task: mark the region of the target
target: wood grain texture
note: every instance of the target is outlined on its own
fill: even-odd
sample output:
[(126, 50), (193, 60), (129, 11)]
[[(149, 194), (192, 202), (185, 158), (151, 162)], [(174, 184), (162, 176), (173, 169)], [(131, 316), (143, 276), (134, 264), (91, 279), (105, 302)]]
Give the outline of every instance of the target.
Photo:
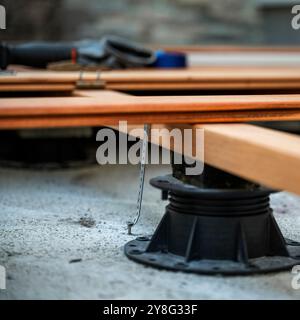
[(280, 189), (289, 191), (300, 194), (300, 137), (294, 135), (248, 125), (240, 124), (234, 124), (229, 126), (223, 125), (198, 125), (193, 128), (205, 128), (205, 161), (210, 164), (218, 168), (276, 189)]
[(146, 123), (153, 124), (157, 123), (174, 124), (216, 123), (236, 123), (254, 121), (283, 121), (300, 120), (300, 110), (281, 110), (277, 111), (269, 110), (263, 111), (242, 111), (222, 112), (174, 113), (171, 115), (167, 113), (157, 113), (153, 114), (145, 113), (134, 113), (94, 114), (51, 114), (44, 114), (13, 116), (0, 116), (0, 129), (15, 129), (46, 128), (69, 127), (101, 126), (106, 125), (116, 125), (121, 121), (126, 121), (130, 124), (137, 124)]
[[(109, 83), (128, 83), (132, 82), (136, 83), (159, 82), (157, 83), (168, 82), (208, 82), (248, 81), (275, 81), (279, 82), (290, 81), (300, 81), (300, 67), (218, 67), (197, 67), (199, 68), (175, 69), (146, 69), (134, 70), (102, 71), (99, 78)], [(28, 71), (26, 72), (20, 72), (15, 75), (2, 75), (0, 78), (0, 84), (5, 83), (37, 83), (41, 82), (46, 83), (73, 83), (80, 79), (80, 72), (62, 72), (40, 71)], [(93, 81), (97, 80), (98, 76), (97, 72), (84, 72), (82, 78), (87, 81)]]
[(295, 114), (300, 110), (300, 95), (236, 95), (214, 96), (136, 96), (126, 95), (104, 91), (99, 91), (96, 96), (90, 97), (65, 97), (17, 98), (6, 98), (0, 99), (0, 116), (20, 116), (41, 115), (94, 114), (147, 114), (151, 116), (165, 113), (168, 115), (175, 113), (210, 112), (216, 111), (221, 112), (255, 110), (263, 113), (268, 110), (280, 115), (281, 112), (294, 110)]
[[(119, 71), (102, 71), (100, 75), (96, 72), (84, 72), (82, 78), (85, 83), (90, 83), (91, 87), (95, 81), (99, 80), (104, 81), (106, 89), (115, 90), (251, 90), (255, 89), (259, 90), (264, 89), (272, 90), (295, 89), (300, 89), (300, 67), (294, 67), (200, 67), (195, 68), (179, 69), (168, 70), (164, 69), (117, 70)], [(0, 75), (0, 91), (14, 91), (17, 85), (24, 91), (40, 91), (44, 85), (46, 87), (52, 85), (58, 86), (63, 85), (76, 87), (77, 82), (80, 78), (80, 72), (25, 71), (27, 72), (19, 72), (14, 75)]]
[[(165, 128), (171, 129), (176, 128), (197, 130), (199, 128), (204, 129), (204, 154), (205, 162), (220, 169), (275, 189), (289, 191), (300, 195), (300, 137), (295, 135), (284, 133), (274, 130), (262, 128), (256, 126), (245, 124), (204, 124), (191, 126), (186, 125), (180, 126), (153, 125), (152, 128), (160, 129)], [(168, 143), (164, 144), (166, 140), (160, 139), (155, 136), (151, 136), (151, 142), (160, 145), (165, 148), (170, 148), (178, 150), (184, 150), (184, 148), (177, 148)], [(195, 153), (195, 141), (191, 141), (192, 147), (187, 155), (192, 158)], [(136, 126), (128, 127), (129, 135), (131, 129), (136, 128)]]
[(228, 82), (251, 81), (262, 82), (266, 81), (273, 82), (296, 81), (300, 81), (299, 67), (291, 68), (242, 68), (244, 67), (236, 68), (225, 68), (220, 69), (216, 68), (200, 68), (180, 69), (169, 70), (163, 69), (141, 70), (132, 71), (134, 70), (102, 72), (101, 78), (108, 83), (119, 83), (124, 82), (128, 83), (132, 82), (137, 83), (160, 82), (158, 83), (167, 82), (167, 83), (174, 82), (180, 82), (178, 83), (187, 82), (202, 82), (206, 83), (211, 82), (216, 82), (220, 83)]
[(53, 127), (91, 126), (110, 125), (118, 124), (119, 120), (126, 121), (130, 124), (155, 123), (163, 123), (167, 124), (174, 123), (186, 124), (205, 123), (225, 123), (257, 121), (294, 120), (300, 120), (300, 95), (282, 95), (222, 96), (192, 96), (138, 97), (111, 91), (76, 91), (76, 97), (8, 98), (0, 99), (0, 129), (7, 129)]
[(61, 83), (59, 84), (52, 83), (50, 84), (1, 84), (0, 87), (0, 92), (12, 92), (10, 93), (17, 92), (58, 92), (56, 91), (62, 92), (60, 91), (67, 92), (71, 92), (76, 89), (76, 85), (74, 84)]
[(172, 90), (176, 91), (189, 90), (205, 90), (209, 91), (218, 90), (236, 90), (234, 91), (243, 90), (270, 90), (275, 91), (286, 90), (290, 90), (292, 89), (300, 91), (300, 81), (287, 81), (283, 82), (269, 81), (260, 82), (252, 81), (244, 81), (230, 82), (167, 82), (159, 83), (161, 82), (151, 83), (107, 83), (106, 88), (110, 90), (139, 91), (137, 90), (148, 91), (154, 90), (157, 91)]

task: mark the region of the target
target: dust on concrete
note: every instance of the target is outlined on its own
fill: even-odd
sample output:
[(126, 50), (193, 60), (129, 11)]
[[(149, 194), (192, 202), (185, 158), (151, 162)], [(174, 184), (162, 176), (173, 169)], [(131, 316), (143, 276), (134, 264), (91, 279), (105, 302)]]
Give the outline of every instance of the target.
[(89, 228), (91, 228), (95, 226), (96, 222), (92, 217), (85, 215), (87, 216), (80, 217), (79, 221), (78, 222), (81, 226)]
[[(87, 168), (46, 172), (24, 170), (0, 169), (0, 264), (5, 266), (7, 271), (7, 290), (0, 292), (0, 299), (300, 299), (300, 292), (291, 288), (292, 275), (290, 271), (265, 275), (237, 277), (208, 276), (157, 270), (135, 263), (127, 259), (123, 252), (123, 245), (134, 238), (127, 234), (126, 222), (135, 214), (139, 167), (134, 166), (92, 166)], [(150, 166), (147, 169), (146, 183), (141, 221), (133, 231), (136, 235), (152, 234), (164, 212), (165, 202), (161, 201), (159, 191), (149, 186), (148, 182), (149, 178), (169, 172), (170, 167)], [(300, 198), (286, 193), (272, 195), (272, 203), (277, 221), (286, 237), (300, 241)], [(79, 223), (81, 217), (86, 217), (95, 222), (92, 227), (86, 227)]]

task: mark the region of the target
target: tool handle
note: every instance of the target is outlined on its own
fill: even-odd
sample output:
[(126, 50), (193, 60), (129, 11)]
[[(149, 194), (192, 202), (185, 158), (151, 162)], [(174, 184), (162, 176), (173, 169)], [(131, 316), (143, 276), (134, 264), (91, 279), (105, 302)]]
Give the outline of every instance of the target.
[(72, 52), (74, 45), (65, 43), (55, 43), (37, 42), (28, 43), (17, 45), (10, 45), (8, 46), (2, 45), (0, 56), (1, 56), (1, 68), (5, 69), (8, 65), (13, 64), (22, 65), (39, 68), (45, 68), (49, 63), (58, 61), (71, 60), (72, 58)]

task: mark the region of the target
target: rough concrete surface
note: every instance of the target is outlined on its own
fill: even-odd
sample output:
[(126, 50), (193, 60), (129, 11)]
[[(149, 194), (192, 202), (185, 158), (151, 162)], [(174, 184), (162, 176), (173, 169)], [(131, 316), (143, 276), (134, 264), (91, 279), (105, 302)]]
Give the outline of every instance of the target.
[[(300, 290), (293, 290), (291, 286), (292, 275), (290, 271), (266, 275), (237, 277), (205, 276), (164, 271), (148, 268), (128, 260), (123, 253), (123, 245), (134, 237), (127, 235), (125, 222), (135, 214), (138, 177), (138, 167), (130, 166), (93, 166), (88, 168), (54, 171), (45, 171), (0, 169), (0, 264), (5, 266), (7, 271), (7, 290), (0, 291), (0, 299), (280, 299), (300, 299)], [(282, 193), (272, 196), (272, 203), (276, 217), (285, 236), (300, 241), (300, 198), (286, 193)], [(165, 204), (160, 199), (160, 191), (151, 188), (146, 181), (145, 193), (141, 223), (133, 230), (137, 234), (149, 234), (153, 232), (163, 213)], [(169, 167), (149, 166), (146, 179), (170, 171)]]

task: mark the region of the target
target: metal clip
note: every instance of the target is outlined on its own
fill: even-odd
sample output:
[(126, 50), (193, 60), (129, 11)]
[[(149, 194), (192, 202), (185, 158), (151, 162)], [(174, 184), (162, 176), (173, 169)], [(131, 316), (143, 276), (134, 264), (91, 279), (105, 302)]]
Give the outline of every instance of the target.
[(80, 89), (104, 89), (106, 85), (106, 82), (102, 80), (101, 79), (101, 72), (99, 69), (97, 72), (97, 76), (95, 81), (88, 81), (84, 80), (83, 76), (84, 72), (82, 69), (80, 72), (79, 79), (76, 84), (77, 88)]

